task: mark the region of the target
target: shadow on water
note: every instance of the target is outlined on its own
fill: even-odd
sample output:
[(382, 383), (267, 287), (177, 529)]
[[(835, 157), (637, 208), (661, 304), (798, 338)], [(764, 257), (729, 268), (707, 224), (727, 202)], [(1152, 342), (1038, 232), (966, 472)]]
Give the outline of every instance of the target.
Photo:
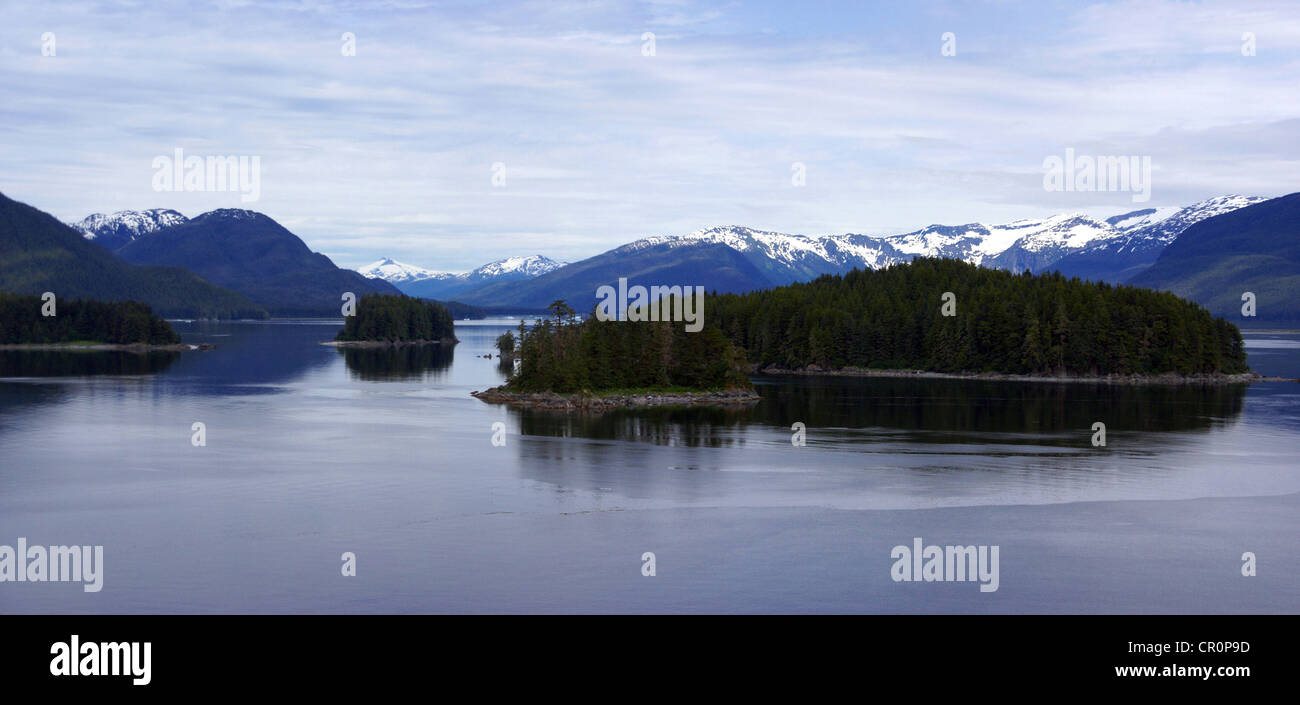
[(404, 346), (377, 348), (340, 348), (339, 353), (343, 355), (347, 367), (353, 378), (363, 381), (386, 381), (441, 380), (454, 361), (455, 345), (409, 345)]
[(71, 377), (105, 375), (150, 375), (167, 369), (181, 356), (181, 352), (171, 351), (129, 352), (123, 351), (7, 350), (0, 351), (0, 377)]

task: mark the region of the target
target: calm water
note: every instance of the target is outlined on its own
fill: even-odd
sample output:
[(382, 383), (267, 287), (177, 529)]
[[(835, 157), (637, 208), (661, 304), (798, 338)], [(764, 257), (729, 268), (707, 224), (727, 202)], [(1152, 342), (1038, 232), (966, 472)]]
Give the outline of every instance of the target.
[[(468, 396), (505, 378), (496, 361), (482, 358), (505, 324), (458, 323), (455, 350), (341, 351), (317, 344), (334, 336), (338, 323), (277, 322), (252, 324), (176, 323), (186, 342), (214, 342), (216, 350), (176, 354), (0, 353), (0, 543), (99, 544), (105, 551), (104, 589), (90, 595), (74, 584), (0, 583), (0, 612), (145, 612), (777, 611), (946, 612), (1296, 611), (1300, 606), (1300, 469), (1300, 384), (1197, 388), (826, 378), (757, 379), (763, 401), (750, 411), (658, 410), (587, 416), (492, 407)], [(1001, 545), (1001, 588), (985, 594), (970, 583), (894, 583), (889, 549), (916, 536), (928, 542)], [(1251, 365), (1265, 374), (1300, 376), (1300, 336), (1284, 333), (1248, 334)], [(1257, 554), (1259, 575), (1242, 577), (1240, 555)], [(340, 575), (340, 554), (357, 555), (357, 577)], [(1092, 447), (1092, 423), (1106, 423), (1107, 446)], [(656, 576), (641, 575), (641, 555), (656, 553)], [(791, 445), (793, 423), (806, 424), (807, 446)], [(191, 445), (195, 421), (206, 425), (206, 447)], [(505, 447), (491, 444), (495, 422), (506, 425)]]

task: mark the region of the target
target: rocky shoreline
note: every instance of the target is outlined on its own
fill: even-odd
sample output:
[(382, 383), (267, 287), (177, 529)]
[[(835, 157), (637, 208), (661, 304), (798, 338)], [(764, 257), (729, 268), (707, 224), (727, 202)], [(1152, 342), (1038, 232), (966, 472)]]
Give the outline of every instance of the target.
[(959, 379), (991, 381), (1122, 384), (1201, 385), (1248, 384), (1263, 382), (1295, 382), (1300, 380), (1282, 377), (1266, 377), (1254, 372), (1238, 374), (1204, 374), (1184, 375), (1173, 373), (1158, 375), (1032, 375), (993, 373), (949, 373), (918, 370), (894, 370), (851, 367), (830, 369), (812, 365), (796, 369), (783, 368), (773, 365), (761, 367), (752, 364), (750, 373), (768, 375), (840, 376), (930, 379)]
[(546, 392), (534, 393), (518, 393), (505, 391), (500, 387), (494, 387), (486, 390), (470, 392), (472, 396), (486, 402), (545, 409), (585, 411), (599, 411), (669, 406), (748, 406), (758, 402), (761, 397), (751, 389), (739, 389), (716, 391), (658, 393), (654, 392), (621, 395), (617, 394), (606, 395), (588, 394), (562, 394)]
[(452, 338), (444, 338), (436, 340), (408, 340), (390, 341), (386, 340), (372, 341), (321, 341), (321, 345), (344, 348), (383, 348), (428, 345), (450, 345), (458, 343), (458, 339)]
[(83, 344), (73, 343), (53, 343), (37, 344), (26, 343), (22, 344), (0, 344), (0, 350), (53, 351), (122, 351), (139, 353), (157, 351), (173, 351), (180, 352), (196, 350), (208, 350), (215, 349), (213, 345), (206, 343), (196, 345), (183, 343), (162, 345), (138, 343), (126, 344), (98, 343)]

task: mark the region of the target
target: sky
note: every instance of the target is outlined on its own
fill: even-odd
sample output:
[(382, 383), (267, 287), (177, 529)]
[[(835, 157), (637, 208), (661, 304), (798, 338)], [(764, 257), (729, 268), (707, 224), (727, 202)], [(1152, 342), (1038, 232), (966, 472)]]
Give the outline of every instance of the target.
[[(799, 234), (901, 233), (933, 224), (995, 223), (1072, 211), (1105, 216), (1147, 207), (1184, 205), (1221, 194), (1276, 196), (1300, 190), (1300, 4), (1292, 1), (948, 2), (752, 2), (726, 1), (352, 2), (32, 2), (4, 0), (0, 10), (0, 192), (69, 221), (125, 209), (171, 208), (191, 217), (215, 208), (246, 208), (266, 213), (345, 268), (387, 257), (436, 270), (463, 271), (507, 256), (537, 254), (572, 262), (648, 235), (680, 235), (720, 224)], [(1045, 190), (1043, 160), (1065, 153), (1151, 158), (1151, 200), (1137, 203), (1130, 192)], [(237, 191), (158, 191), (155, 159), (178, 149), (187, 155), (259, 157), (259, 199), (244, 203)]]

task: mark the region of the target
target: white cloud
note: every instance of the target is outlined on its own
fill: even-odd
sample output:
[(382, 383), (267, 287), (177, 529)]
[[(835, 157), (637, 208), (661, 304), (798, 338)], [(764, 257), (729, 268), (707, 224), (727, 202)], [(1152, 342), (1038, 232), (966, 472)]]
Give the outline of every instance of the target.
[[(1175, 205), (1226, 192), (1277, 194), (1297, 182), (1299, 23), (1281, 4), (1132, 2), (1095, 5), (1049, 15), (1026, 8), (1023, 24), (1006, 23), (1003, 6), (960, 5), (932, 15), (889, 4), (865, 21), (790, 5), (804, 25), (794, 32), (740, 4), (686, 2), (608, 2), (487, 5), (309, 3), (185, 6), (6, 3), (1, 9), (0, 125), (7, 139), (0, 190), (66, 219), (126, 208), (171, 207), (189, 214), (239, 204), (235, 194), (154, 193), (150, 159), (180, 146), (191, 154), (245, 154), (262, 156), (262, 200), (252, 205), (351, 266), (385, 255), (439, 269), (463, 269), (526, 251), (574, 261), (649, 233), (685, 232), (725, 222), (802, 233), (901, 231), (930, 223), (1010, 220), (1064, 210), (1114, 210), (1122, 201), (1116, 194), (1050, 194), (1041, 189), (1041, 160), (1070, 146), (1095, 153), (1150, 154), (1159, 171), (1151, 205)], [(959, 54), (941, 58), (935, 22), (958, 32)], [(1258, 25), (1259, 56), (1241, 57), (1239, 25)], [(40, 57), (39, 36), (56, 31), (59, 56)], [(657, 31), (657, 56), (641, 56), (640, 34)], [(790, 187), (790, 164), (807, 165), (807, 187)], [(357, 35), (357, 56), (340, 55), (343, 31)], [(491, 164), (506, 164), (506, 187), (493, 188)]]

